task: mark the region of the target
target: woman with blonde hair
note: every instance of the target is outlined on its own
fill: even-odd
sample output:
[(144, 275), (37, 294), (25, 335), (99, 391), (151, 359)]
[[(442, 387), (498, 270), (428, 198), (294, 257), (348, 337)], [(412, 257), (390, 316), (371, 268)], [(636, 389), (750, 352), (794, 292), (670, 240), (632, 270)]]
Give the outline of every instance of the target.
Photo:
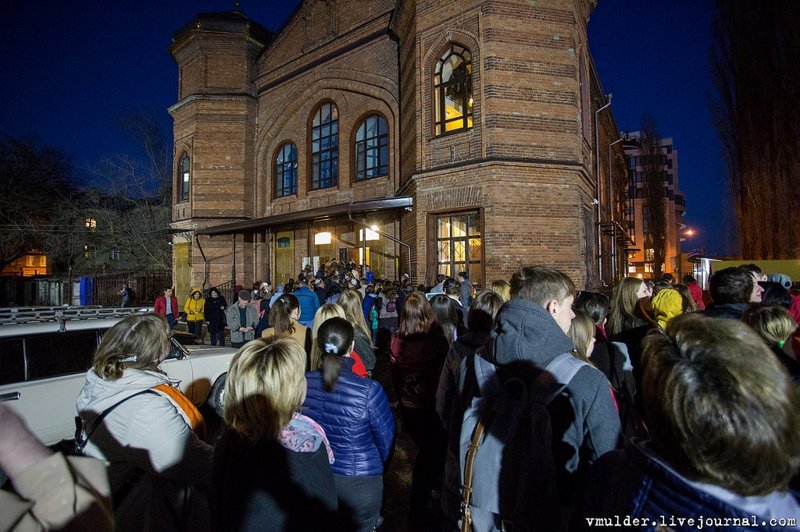
[[(324, 351), (317, 340), (320, 327), (325, 321), (335, 317), (346, 319), (345, 312), (342, 306), (332, 303), (326, 303), (319, 308), (314, 317), (314, 325), (312, 331), (311, 372), (321, 367)], [(360, 377), (367, 377), (367, 370), (362, 359), (358, 353), (351, 353), (351, 357), (354, 359), (353, 372)]]
[(337, 303), (344, 311), (345, 317), (354, 328), (355, 351), (361, 358), (367, 371), (370, 372), (375, 368), (376, 361), (375, 348), (371, 338), (371, 330), (367, 325), (363, 311), (363, 304), (360, 292), (356, 290), (345, 290), (340, 296)]
[(580, 309), (573, 309), (575, 316), (571, 322), (568, 334), (573, 343), (574, 348), (572, 352), (577, 358), (587, 363), (591, 363), (590, 357), (594, 349), (596, 340), (595, 336), (596, 328), (595, 323), (589, 315)]
[(264, 338), (275, 335), (287, 335), (295, 339), (304, 349), (307, 354), (308, 361), (306, 370), (311, 369), (310, 358), (312, 343), (311, 329), (297, 322), (300, 315), (300, 305), (298, 300), (292, 293), (285, 293), (280, 295), (272, 305), (269, 315), (269, 322), (271, 326), (263, 331), (261, 337)]
[(207, 501), (202, 490), (210, 485), (210, 470), (213, 448), (202, 441), (205, 429), (201, 414), (159, 367), (170, 351), (169, 327), (165, 318), (155, 314), (127, 316), (105, 333), (97, 349), (76, 405), (82, 427), (77, 443), (85, 455), (107, 461), (118, 530), (208, 528)]
[(297, 342), (289, 337), (273, 335), (247, 343), (232, 359), (227, 378), (224, 418), (230, 428), (216, 444), (213, 468), (212, 524), (216, 530), (321, 530), (336, 529), (338, 504), (330, 465), (334, 460), (325, 432), (315, 421), (299, 413), (300, 407), (306, 396), (306, 382), (304, 374), (306, 354)]
[(510, 282), (503, 280), (495, 280), (491, 286), (491, 290), (495, 292), (502, 298), (503, 302), (506, 302), (510, 300)]
[(797, 328), (797, 324), (786, 309), (778, 306), (759, 305), (752, 307), (745, 311), (742, 317), (742, 321), (753, 329), (766, 343), (787, 370), (795, 383), (800, 386), (800, 362), (790, 354), (791, 350), (787, 343)]
[(440, 489), (446, 448), (446, 434), (435, 408), (437, 388), (444, 361), (450, 347), (449, 343), (436, 323), (432, 307), (423, 293), (414, 291), (405, 298), (400, 318), (399, 328), (391, 343), (391, 376), (398, 398), (398, 410), (404, 427), (419, 450), (413, 469), (409, 512), (412, 519), (425, 520), (429, 515), (427, 508), (431, 491)]

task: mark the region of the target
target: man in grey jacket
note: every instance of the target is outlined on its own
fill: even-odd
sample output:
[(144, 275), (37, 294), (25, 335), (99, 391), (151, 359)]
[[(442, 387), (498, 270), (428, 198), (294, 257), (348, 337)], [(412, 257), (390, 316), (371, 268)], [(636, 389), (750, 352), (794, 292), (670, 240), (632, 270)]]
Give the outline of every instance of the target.
[(255, 308), (250, 303), (251, 296), (250, 291), (242, 289), (238, 295), (238, 304), (229, 306), (225, 312), (228, 326), (230, 330), (231, 345), (235, 348), (240, 348), (247, 342), (254, 339), (254, 334), (258, 321), (258, 313)]
[[(532, 383), (543, 368), (559, 355), (572, 350), (573, 346), (567, 334), (574, 314), (571, 307), (574, 297), (575, 287), (569, 277), (559, 271), (542, 267), (524, 267), (514, 274), (511, 281), (511, 299), (501, 310), (496, 319), (489, 346), (481, 355), (496, 366), (500, 379), (515, 377)], [(559, 491), (563, 509), (562, 515), (567, 514), (580, 490), (579, 480), (584, 469), (605, 453), (614, 450), (620, 442), (621, 428), (608, 383), (602, 372), (587, 365), (577, 371), (562, 394), (548, 405), (554, 439), (553, 452), (558, 470)]]

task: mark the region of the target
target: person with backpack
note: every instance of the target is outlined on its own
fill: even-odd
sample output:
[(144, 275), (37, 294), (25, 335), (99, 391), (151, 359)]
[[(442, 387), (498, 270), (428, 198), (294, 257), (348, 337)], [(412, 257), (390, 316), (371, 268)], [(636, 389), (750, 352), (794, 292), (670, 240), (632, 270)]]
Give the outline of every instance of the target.
[[(459, 495), (460, 480), (459, 447), (460, 432), (464, 409), (458, 405), (455, 399), (457, 392), (461, 362), (486, 343), (496, 316), (504, 302), (500, 295), (493, 291), (487, 290), (479, 294), (473, 302), (469, 312), (469, 327), (465, 334), (461, 334), (451, 345), (440, 376), (436, 398), (436, 409), (448, 433), (448, 444), (442, 486), (441, 507), (445, 517), (454, 527), (459, 518), (461, 499)], [(450, 299), (445, 296), (439, 295), (433, 298), (432, 307), (439, 298)]]
[(474, 530), (494, 530), (502, 528), (560, 530), (568, 525), (572, 508), (580, 493), (580, 478), (587, 466), (618, 446), (620, 439), (620, 423), (607, 381), (602, 373), (571, 354), (573, 344), (567, 335), (573, 316), (574, 284), (564, 273), (545, 267), (523, 267), (512, 276), (511, 299), (498, 314), (488, 344), (462, 362), (459, 387), (461, 404), (468, 404), (463, 420), (460, 443), (463, 487), (467, 496), (465, 517), (471, 520)]

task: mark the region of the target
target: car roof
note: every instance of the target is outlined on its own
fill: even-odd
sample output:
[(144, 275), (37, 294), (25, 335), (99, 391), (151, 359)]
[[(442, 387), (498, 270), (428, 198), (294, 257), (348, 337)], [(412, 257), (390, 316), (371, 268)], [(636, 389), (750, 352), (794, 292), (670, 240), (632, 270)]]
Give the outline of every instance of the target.
[(0, 338), (6, 338), (58, 332), (103, 329), (107, 329), (113, 326), (130, 314), (152, 312), (152, 308), (71, 307), (21, 307), (17, 308), (0, 308)]

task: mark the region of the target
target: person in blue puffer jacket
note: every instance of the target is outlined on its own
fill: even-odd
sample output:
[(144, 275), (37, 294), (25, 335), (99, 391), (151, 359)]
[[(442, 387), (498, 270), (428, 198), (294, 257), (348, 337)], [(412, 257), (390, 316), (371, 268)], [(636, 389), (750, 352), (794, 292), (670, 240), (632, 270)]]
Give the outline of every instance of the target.
[(307, 391), (302, 412), (324, 428), (336, 459), (331, 466), (336, 486), (340, 510), (350, 511), (359, 531), (371, 531), (381, 522), (380, 510), (382, 501), (384, 464), (390, 455), (394, 443), (395, 424), (385, 391), (377, 381), (360, 377), (351, 371), (355, 360), (349, 357), (354, 345), (354, 329), (346, 319), (335, 317), (323, 322), (318, 331), (317, 342), (323, 354), (321, 369), (306, 373)]

